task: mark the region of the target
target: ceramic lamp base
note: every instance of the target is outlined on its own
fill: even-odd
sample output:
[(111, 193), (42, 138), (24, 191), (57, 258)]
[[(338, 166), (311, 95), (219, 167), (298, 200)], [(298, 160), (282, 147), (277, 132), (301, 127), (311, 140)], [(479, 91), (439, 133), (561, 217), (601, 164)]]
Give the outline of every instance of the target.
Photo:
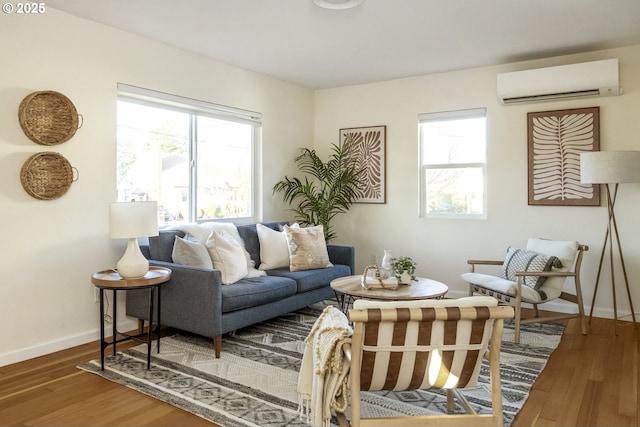
[(136, 238), (129, 238), (128, 245), (124, 255), (117, 263), (117, 270), (119, 275), (126, 279), (142, 278), (149, 270), (149, 263), (140, 250), (138, 243)]

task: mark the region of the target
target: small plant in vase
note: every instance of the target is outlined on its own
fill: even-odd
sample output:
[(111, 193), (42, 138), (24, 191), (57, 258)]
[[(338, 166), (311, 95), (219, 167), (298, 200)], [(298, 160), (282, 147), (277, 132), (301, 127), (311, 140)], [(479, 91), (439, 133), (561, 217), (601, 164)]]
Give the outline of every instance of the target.
[(401, 256), (392, 258), (390, 263), (391, 265), (393, 275), (398, 279), (399, 283), (408, 284), (412, 281), (417, 281), (415, 274), (416, 264), (411, 257), (405, 256)]

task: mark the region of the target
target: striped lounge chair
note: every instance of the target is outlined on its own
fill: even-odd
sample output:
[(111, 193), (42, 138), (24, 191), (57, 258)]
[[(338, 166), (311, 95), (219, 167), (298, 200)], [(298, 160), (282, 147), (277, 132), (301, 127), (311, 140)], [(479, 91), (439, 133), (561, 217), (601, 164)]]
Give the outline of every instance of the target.
[[(350, 390), (350, 419), (342, 412), (336, 414), (341, 426), (425, 426), (429, 425), (486, 426), (503, 426), (499, 363), (499, 355), (504, 319), (513, 317), (515, 311), (509, 306), (497, 306), (496, 299), (484, 296), (474, 296), (459, 299), (441, 300), (403, 301), (398, 302), (358, 300), (349, 312), (349, 318), (354, 328), (351, 347), (347, 355), (350, 362), (349, 386)], [(388, 390), (424, 390), (428, 389), (446, 389), (448, 413), (441, 415), (427, 415), (379, 418), (361, 418), (361, 392)], [(490, 366), (492, 414), (477, 414), (462, 395), (460, 389), (476, 386), (483, 358), (488, 358)], [(454, 394), (466, 412), (454, 415)]]

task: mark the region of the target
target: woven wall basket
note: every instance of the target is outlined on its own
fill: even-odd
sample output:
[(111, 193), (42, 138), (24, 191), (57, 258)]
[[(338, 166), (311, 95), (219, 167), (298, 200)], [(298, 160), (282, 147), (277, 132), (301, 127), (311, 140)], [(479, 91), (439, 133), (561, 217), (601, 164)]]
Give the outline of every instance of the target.
[(55, 145), (68, 141), (75, 133), (79, 127), (79, 116), (75, 107), (71, 101), (61, 93), (53, 91), (39, 91), (31, 94), (24, 98), (19, 107), (19, 122), (26, 136), (33, 141), (42, 145)]
[(26, 192), (36, 199), (45, 200), (51, 200), (59, 198), (67, 192), (74, 180), (74, 170), (66, 158), (58, 153), (52, 152), (40, 152), (29, 157), (22, 167), (20, 175), (22, 185)]

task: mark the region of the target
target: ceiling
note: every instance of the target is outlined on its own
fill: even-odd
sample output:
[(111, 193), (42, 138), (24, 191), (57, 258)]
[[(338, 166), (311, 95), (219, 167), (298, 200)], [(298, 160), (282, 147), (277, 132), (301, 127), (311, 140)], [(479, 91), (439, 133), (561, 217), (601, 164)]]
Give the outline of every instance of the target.
[(640, 0), (365, 0), (361, 6), (347, 10), (326, 10), (313, 5), (311, 0), (47, 0), (47, 6), (218, 60), (222, 62), (311, 88), (327, 88), (513, 62), (640, 44)]

